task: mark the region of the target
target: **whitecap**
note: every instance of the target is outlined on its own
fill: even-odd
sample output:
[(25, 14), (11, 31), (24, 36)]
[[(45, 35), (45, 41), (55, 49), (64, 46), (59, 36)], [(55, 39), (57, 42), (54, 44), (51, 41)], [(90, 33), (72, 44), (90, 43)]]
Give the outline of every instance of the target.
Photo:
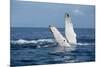
[(77, 43), (77, 45), (94, 45), (91, 43)]
[(38, 44), (47, 43), (54, 43), (54, 40), (52, 39), (44, 39), (32, 40), (28, 40), (21, 39), (17, 40), (11, 40), (11, 43), (14, 44), (28, 44), (32, 43), (35, 44), (40, 43)]

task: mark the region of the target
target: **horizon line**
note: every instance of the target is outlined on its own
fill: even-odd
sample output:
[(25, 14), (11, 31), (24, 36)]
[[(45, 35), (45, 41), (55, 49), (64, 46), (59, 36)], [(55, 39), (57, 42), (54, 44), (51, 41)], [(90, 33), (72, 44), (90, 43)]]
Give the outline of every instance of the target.
[[(10, 26), (10, 28), (49, 28), (49, 26), (47, 27), (14, 27)], [(90, 27), (92, 28), (88, 27), (73, 27), (76, 28), (84, 28), (95, 29), (95, 27)], [(63, 27), (56, 27), (59, 28), (65, 28)]]

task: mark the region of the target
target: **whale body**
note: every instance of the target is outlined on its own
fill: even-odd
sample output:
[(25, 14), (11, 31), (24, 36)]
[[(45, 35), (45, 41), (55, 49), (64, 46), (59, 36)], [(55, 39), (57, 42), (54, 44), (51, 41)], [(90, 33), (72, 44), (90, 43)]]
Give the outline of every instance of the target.
[(52, 26), (49, 26), (50, 29), (53, 35), (55, 40), (58, 44), (58, 45), (66, 47), (70, 47), (69, 48), (76, 44), (77, 42), (76, 37), (76, 33), (74, 31), (73, 25), (71, 20), (71, 16), (70, 18), (69, 14), (65, 13), (64, 19), (65, 21), (65, 38), (56, 27), (51, 25)]
[(65, 14), (65, 37), (68, 41), (69, 44), (76, 44), (77, 42), (76, 38), (76, 34), (73, 27), (72, 21), (71, 20), (71, 16), (70, 18), (69, 14)]
[(55, 40), (58, 44), (58, 45), (67, 47), (71, 47), (70, 46), (65, 37), (60, 33), (56, 27), (52, 26), (50, 26), (50, 29), (55, 39)]

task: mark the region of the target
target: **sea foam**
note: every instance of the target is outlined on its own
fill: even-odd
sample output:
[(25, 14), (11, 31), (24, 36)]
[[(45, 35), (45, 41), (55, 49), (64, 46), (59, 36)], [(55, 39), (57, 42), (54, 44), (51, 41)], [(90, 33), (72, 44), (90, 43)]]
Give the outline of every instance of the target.
[(14, 44), (27, 44), (34, 43), (32, 44), (42, 43), (46, 43), (44, 42), (49, 43), (54, 43), (54, 40), (52, 39), (44, 39), (32, 40), (28, 40), (20, 39), (18, 40), (11, 40), (11, 43)]
[[(20, 39), (16, 40), (11, 40), (11, 44), (20, 44), (18, 45), (27, 44), (45, 44), (52, 43), (52, 44), (56, 43), (54, 39), (43, 39), (33, 40), (29, 40)], [(80, 42), (75, 45), (91, 45), (93, 44), (87, 43), (82, 43)]]

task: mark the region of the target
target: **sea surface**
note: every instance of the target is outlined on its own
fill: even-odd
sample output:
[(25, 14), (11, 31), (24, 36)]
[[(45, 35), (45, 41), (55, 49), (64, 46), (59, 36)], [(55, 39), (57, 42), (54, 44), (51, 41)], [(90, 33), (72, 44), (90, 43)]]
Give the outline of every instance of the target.
[[(52, 34), (49, 29), (50, 28), (35, 28), (15, 27), (11, 27), (11, 37), (10, 35), (11, 39), (10, 41), (11, 45), (11, 49), (10, 47), (11, 53), (10, 53), (11, 58), (10, 58), (11, 60), (10, 65), (13, 66), (21, 66), (36, 65), (51, 64), (70, 63), (86, 62), (90, 62), (95, 61), (95, 29), (83, 28), (76, 28), (75, 30), (77, 37), (77, 43), (75, 48), (76, 49), (72, 51), (68, 51), (60, 52), (58, 48), (59, 48), (58, 44), (55, 41)], [(64, 28), (59, 28), (59, 30), (63, 35), (64, 37)]]

